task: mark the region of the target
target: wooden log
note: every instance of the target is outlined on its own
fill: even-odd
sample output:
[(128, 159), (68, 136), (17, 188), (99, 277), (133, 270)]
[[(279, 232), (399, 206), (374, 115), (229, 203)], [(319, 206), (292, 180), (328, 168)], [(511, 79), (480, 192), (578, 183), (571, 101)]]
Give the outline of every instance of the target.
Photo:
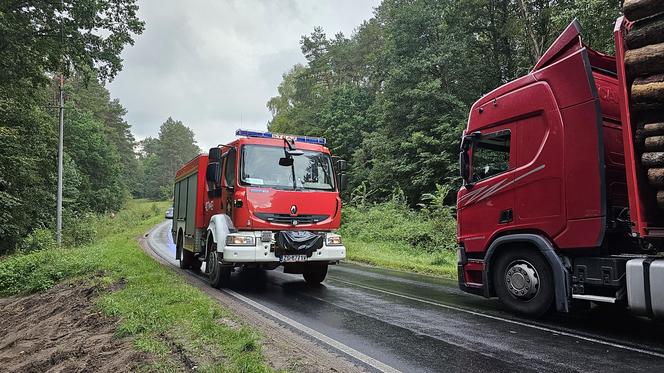
[[(659, 104), (664, 103), (664, 74), (654, 75), (635, 79), (632, 85), (631, 92), (632, 103), (650, 103)], [(660, 68), (664, 71), (664, 65)]]
[(648, 137), (649, 136), (664, 135), (664, 122), (660, 122), (658, 123), (648, 123), (644, 124), (642, 129), (644, 136)]
[(660, 0), (625, 0), (623, 6), (623, 11), (628, 20), (632, 21), (636, 21), (656, 14), (664, 11), (664, 1)]
[(664, 152), (646, 152), (642, 154), (641, 163), (644, 167), (653, 168), (664, 167)]
[(625, 35), (626, 49), (637, 49), (648, 45), (661, 43), (664, 42), (664, 16), (660, 16), (650, 20), (645, 20), (635, 24), (631, 30)]
[(657, 187), (664, 187), (664, 168), (651, 168), (649, 169), (648, 170), (648, 180), (650, 185)]
[(664, 151), (664, 136), (649, 136), (651, 137), (646, 137), (645, 142), (645, 149), (649, 151)]
[(659, 190), (656, 195), (656, 198), (657, 204), (660, 209), (664, 209), (664, 190)]
[(638, 49), (628, 50), (625, 54), (625, 63), (628, 75), (633, 78), (654, 75), (664, 73), (664, 43), (658, 43), (660, 44), (649, 45)]

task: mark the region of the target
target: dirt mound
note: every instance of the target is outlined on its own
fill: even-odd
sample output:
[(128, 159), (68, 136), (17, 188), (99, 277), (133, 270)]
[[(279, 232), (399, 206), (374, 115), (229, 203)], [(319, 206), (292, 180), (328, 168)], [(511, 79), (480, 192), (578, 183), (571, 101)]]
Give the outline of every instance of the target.
[(98, 286), (92, 286), (82, 281), (60, 284), (46, 292), (23, 297), (16, 297), (0, 299), (0, 372), (118, 372), (134, 370), (140, 364), (148, 362), (148, 357), (134, 350), (129, 339), (118, 339), (114, 334), (118, 321), (104, 316), (96, 310), (93, 301), (103, 289)]

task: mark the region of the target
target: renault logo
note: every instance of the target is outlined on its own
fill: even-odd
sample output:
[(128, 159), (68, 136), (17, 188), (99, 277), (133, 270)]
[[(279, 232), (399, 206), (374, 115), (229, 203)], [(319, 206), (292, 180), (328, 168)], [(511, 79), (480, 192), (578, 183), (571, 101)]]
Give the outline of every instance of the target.
[(297, 213), (297, 207), (296, 205), (292, 205), (290, 209), (291, 216), (292, 215), (296, 215)]

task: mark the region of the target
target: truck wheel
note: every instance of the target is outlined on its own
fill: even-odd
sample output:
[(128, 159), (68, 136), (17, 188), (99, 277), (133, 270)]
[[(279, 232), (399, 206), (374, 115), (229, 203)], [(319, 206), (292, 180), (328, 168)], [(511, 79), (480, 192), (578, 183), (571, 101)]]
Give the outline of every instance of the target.
[(493, 283), (498, 298), (505, 307), (516, 313), (531, 317), (539, 317), (548, 311), (553, 304), (554, 294), (553, 274), (548, 264), (542, 256), (534, 250), (524, 249), (516, 249), (506, 252), (498, 257), (493, 268)]
[(320, 284), (325, 278), (327, 273), (328, 267), (328, 263), (324, 263), (320, 264), (316, 263), (313, 263), (306, 266), (303, 271), (303, 276), (305, 280), (308, 284), (315, 285)]
[(191, 260), (194, 254), (183, 248), (183, 239), (181, 235), (178, 238), (176, 248), (180, 253), (180, 257), (179, 266), (182, 269), (189, 269), (191, 265)]
[(206, 268), (208, 269), (208, 280), (210, 285), (215, 288), (219, 288), (227, 286), (230, 280), (230, 275), (231, 271), (230, 267), (222, 266), (218, 258), (218, 254), (214, 246), (214, 251), (210, 252), (208, 256), (208, 260), (206, 264)]

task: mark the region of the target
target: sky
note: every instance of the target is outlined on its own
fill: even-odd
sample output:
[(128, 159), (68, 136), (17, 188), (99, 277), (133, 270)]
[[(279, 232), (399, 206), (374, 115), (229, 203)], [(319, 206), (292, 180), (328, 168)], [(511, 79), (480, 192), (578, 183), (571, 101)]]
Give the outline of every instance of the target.
[(146, 23), (144, 33), (135, 37), (135, 45), (126, 47), (122, 54), (124, 68), (114, 80), (107, 85), (112, 97), (117, 98), (129, 112), (125, 117), (137, 139), (157, 136), (160, 126), (169, 116), (182, 122), (193, 130), (199, 145), (203, 149), (231, 141), (237, 128), (265, 130), (271, 115), (265, 103), (275, 95), (283, 74), (295, 64), (306, 62), (300, 50), (300, 36), (311, 33), (319, 25), (331, 37), (341, 30), (347, 37), (365, 20), (371, 17), (380, 0), (207, 0), (179, 1), (139, 0), (139, 15)]

